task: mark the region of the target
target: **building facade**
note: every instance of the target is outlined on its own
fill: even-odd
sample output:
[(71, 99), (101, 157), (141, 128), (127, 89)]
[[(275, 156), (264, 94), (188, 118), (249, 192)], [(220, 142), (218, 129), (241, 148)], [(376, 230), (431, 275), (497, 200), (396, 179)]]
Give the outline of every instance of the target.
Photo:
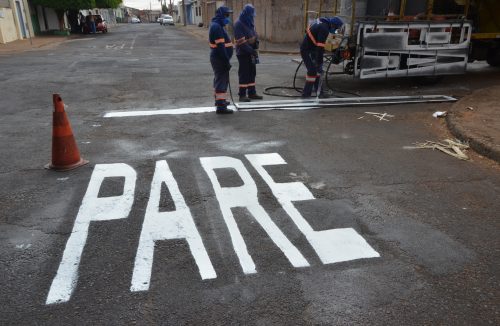
[(186, 11), (186, 25), (198, 25), (203, 22), (203, 7), (202, 0), (184, 0), (184, 9), (182, 0), (178, 2), (178, 18), (177, 22), (183, 24), (184, 10)]
[(17, 40), (30, 38), (34, 36), (34, 33), (30, 10), (27, 0), (0, 0), (0, 44), (3, 44)]

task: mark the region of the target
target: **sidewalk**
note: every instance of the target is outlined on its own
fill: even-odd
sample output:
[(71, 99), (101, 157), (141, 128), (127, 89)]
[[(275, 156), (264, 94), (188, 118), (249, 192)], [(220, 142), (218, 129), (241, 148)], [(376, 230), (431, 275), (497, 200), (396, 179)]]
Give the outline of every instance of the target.
[(57, 36), (39, 36), (32, 38), (30, 43), (30, 39), (18, 40), (4, 44), (0, 44), (0, 54), (9, 54), (37, 50), (41, 48), (47, 48), (54, 47), (65, 41), (69, 39), (75, 38), (75, 36)]
[[(41, 49), (54, 47), (66, 41), (76, 39), (88, 37), (93, 37), (98, 34), (72, 34), (68, 36), (48, 35), (38, 36), (28, 39), (18, 40), (4, 44), (0, 44), (0, 55), (5, 54), (10, 54), (23, 52), (28, 51), (35, 51)], [(108, 24), (108, 28), (113, 30), (128, 25), (126, 24)]]
[(500, 86), (494, 86), (492, 87), (478, 90), (454, 104), (446, 119), (449, 128), (454, 136), (463, 141), (467, 141), (475, 151), (500, 163), (500, 104), (498, 100), (498, 94), (500, 94)]
[[(273, 43), (262, 40), (260, 44), (259, 53), (290, 54), (296, 55), (300, 54), (299, 49), (299, 45), (294, 43)], [(199, 27), (195, 25), (189, 25), (185, 27), (181, 25), (177, 25), (177, 27), (185, 30), (189, 33), (193, 35), (197, 38), (201, 40), (206, 40), (208, 43), (208, 29), (205, 27)]]

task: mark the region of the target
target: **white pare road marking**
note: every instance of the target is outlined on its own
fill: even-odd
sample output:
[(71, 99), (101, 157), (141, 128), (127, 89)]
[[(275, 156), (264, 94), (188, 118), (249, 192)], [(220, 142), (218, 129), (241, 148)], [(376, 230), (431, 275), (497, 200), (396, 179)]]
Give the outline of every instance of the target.
[[(271, 219), (262, 206), (259, 204), (257, 188), (255, 183), (248, 171), (240, 160), (229, 157), (209, 157), (200, 159), (202, 165), (209, 177), (211, 181), (220, 206), (223, 217), (229, 230), (233, 246), (238, 257), (244, 273), (249, 274), (257, 272), (252, 258), (248, 252), (245, 242), (239, 230), (231, 210), (234, 207), (245, 207), (255, 218), (274, 242), (282, 251), (294, 267), (306, 267), (310, 265), (300, 252), (287, 238)], [(221, 187), (214, 170), (223, 168), (230, 168), (236, 170), (243, 182), (243, 185), (238, 187)]]
[[(149, 289), (153, 261), (155, 241), (173, 239), (186, 239), (189, 245), (192, 254), (198, 266), (200, 274), (202, 279), (212, 279), (217, 277), (207, 252), (193, 220), (190, 210), (186, 204), (177, 184), (166, 161), (157, 161), (156, 167), (151, 186), (151, 192), (146, 211), (138, 247), (136, 256), (134, 269), (132, 278), (131, 291), (145, 291)], [(160, 212), (159, 207), (161, 196), (161, 190), (163, 182), (167, 186), (175, 206), (175, 211), (167, 212)]]
[[(95, 167), (74, 224), (72, 232), (68, 240), (56, 275), (51, 285), (47, 298), (46, 303), (49, 304), (60, 302), (64, 302), (69, 300), (76, 286), (78, 275), (78, 270), (82, 253), (86, 243), (90, 221), (101, 221), (127, 218), (133, 204), (136, 178), (136, 172), (129, 166), (122, 163), (116, 164), (97, 164)], [(106, 197), (99, 198), (98, 195), (100, 187), (105, 177), (125, 177), (123, 194), (118, 196)]]
[(265, 154), (245, 155), (250, 162), (268, 185), (281, 205), (310, 243), (323, 263), (327, 264), (358, 259), (365, 258), (381, 257), (353, 228), (334, 229), (321, 231), (314, 231), (310, 225), (295, 207), (292, 201), (301, 201), (315, 199), (313, 195), (305, 185), (299, 182), (285, 183), (275, 183), (263, 166), (287, 164), (283, 158), (277, 153)]
[[(215, 279), (217, 275), (197, 228), (190, 210), (166, 161), (156, 162), (151, 189), (137, 250), (130, 289), (132, 292), (145, 291), (150, 288), (155, 242), (172, 239), (186, 239), (202, 279)], [(70, 299), (78, 281), (78, 271), (82, 254), (87, 240), (90, 222), (122, 219), (127, 218), (130, 213), (134, 198), (137, 174), (133, 168), (126, 164), (99, 164), (95, 167), (74, 224), (72, 232), (66, 244), (59, 267), (49, 289), (46, 304), (66, 302)], [(273, 221), (258, 200), (258, 190), (255, 182), (241, 160), (225, 156), (200, 158), (201, 165), (207, 174), (211, 182), (232, 242), (233, 248), (237, 255), (244, 274), (257, 273), (256, 267), (233, 215), (231, 209), (237, 207), (246, 208), (287, 258), (292, 266), (299, 268), (309, 266), (309, 262)], [(295, 207), (293, 202), (316, 199), (302, 182), (276, 183), (263, 167), (287, 164), (278, 153), (245, 155), (246, 157), (270, 188), (280, 204), (309, 242), (323, 263), (327, 264), (364, 258), (381, 256), (352, 228), (333, 229), (315, 232), (306, 220)], [(110, 177), (124, 177), (123, 194), (118, 196), (98, 197), (103, 180)], [(244, 184), (236, 187), (222, 187), (215, 172), (216, 169), (232, 169), (237, 172)], [(175, 211), (159, 212), (162, 184), (167, 186), (175, 206)]]

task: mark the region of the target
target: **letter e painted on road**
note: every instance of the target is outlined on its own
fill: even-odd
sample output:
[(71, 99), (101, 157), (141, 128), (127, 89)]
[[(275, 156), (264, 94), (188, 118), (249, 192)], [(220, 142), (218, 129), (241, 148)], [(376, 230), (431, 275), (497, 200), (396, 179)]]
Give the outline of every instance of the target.
[[(94, 169), (88, 186), (74, 224), (72, 232), (68, 240), (56, 275), (52, 283), (46, 300), (46, 304), (50, 304), (69, 301), (76, 285), (78, 277), (78, 270), (82, 253), (87, 240), (89, 226), (91, 221), (101, 221), (127, 218), (130, 212), (133, 203), (134, 197), (136, 178), (136, 172), (128, 165), (121, 163), (115, 164), (97, 164)], [(123, 193), (118, 196), (102, 197), (98, 197), (99, 191), (102, 183), (106, 177), (125, 177)]]
[[(131, 291), (144, 291), (149, 290), (153, 262), (155, 241), (173, 239), (186, 239), (199, 270), (202, 279), (215, 279), (217, 276), (193, 219), (189, 208), (188, 208), (168, 165), (166, 161), (157, 161), (156, 167), (151, 186), (151, 192), (147, 207), (137, 251), (131, 285)], [(160, 212), (159, 208), (161, 197), (161, 189), (163, 182), (167, 186), (175, 206), (175, 211), (164, 212)]]
[(327, 264), (364, 258), (371, 258), (380, 256), (354, 229), (350, 228), (335, 229), (320, 231), (314, 231), (309, 224), (296, 208), (293, 204), (293, 201), (301, 201), (314, 199), (313, 195), (305, 185), (299, 182), (283, 183), (276, 183), (264, 168), (264, 166), (273, 165), (280, 165), (287, 164), (279, 154), (275, 153), (270, 154), (259, 154), (245, 155), (246, 157), (272, 190), (274, 195), (297, 226), (305, 236), (318, 255), (323, 264)]
[[(271, 219), (263, 207), (259, 204), (258, 197), (257, 186), (248, 171), (240, 160), (229, 157), (206, 157), (200, 159), (202, 165), (210, 179), (220, 206), (224, 220), (229, 230), (233, 246), (238, 257), (244, 273), (247, 274), (256, 273), (255, 264), (247, 249), (246, 245), (239, 230), (231, 210), (234, 207), (245, 207), (251, 213), (273, 241), (282, 251), (294, 267), (306, 267), (310, 265), (300, 252), (287, 238)], [(224, 168), (234, 169), (239, 175), (243, 181), (243, 185), (238, 187), (222, 187), (217, 178), (214, 170)]]

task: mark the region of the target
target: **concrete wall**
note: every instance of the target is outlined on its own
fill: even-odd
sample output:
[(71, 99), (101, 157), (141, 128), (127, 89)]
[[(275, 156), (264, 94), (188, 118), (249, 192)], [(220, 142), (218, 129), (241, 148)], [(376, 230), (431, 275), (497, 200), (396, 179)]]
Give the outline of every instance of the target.
[[(207, 27), (215, 11), (215, 7), (225, 4), (234, 10), (233, 21), (237, 20), (241, 11), (245, 4), (251, 3), (255, 6), (257, 15), (255, 22), (256, 28), (262, 40), (266, 39), (271, 42), (283, 43), (288, 42), (298, 43), (302, 41), (304, 34), (304, 0), (237, 0), (215, 1), (208, 0), (203, 2), (206, 9), (204, 21)], [(323, 0), (322, 16), (329, 16), (333, 15), (333, 7), (336, 0)], [(316, 19), (320, 1), (311, 0), (309, 10), (312, 11), (309, 15), (309, 21)], [(340, 7), (341, 0), (338, 0), (338, 6)], [(330, 11), (330, 13), (325, 13), (325, 11)]]
[[(244, 0), (228, 0), (227, 3), (234, 11), (234, 21), (238, 18), (240, 12), (245, 4), (251, 3), (255, 6), (257, 15), (255, 22), (257, 31), (262, 39), (266, 39), (271, 42), (284, 43), (292, 42), (297, 43), (302, 41), (304, 34), (304, 0), (256, 0), (252, 1)], [(333, 12), (335, 0), (323, 0), (322, 16), (332, 16)], [(320, 1), (311, 0), (309, 8), (309, 21), (316, 19)], [(324, 13), (329, 10), (332, 13)], [(340, 7), (340, 0), (338, 2)]]
[[(0, 4), (0, 43), (5, 43), (24, 38), (22, 30), (24, 29), (26, 34), (26, 38), (33, 37), (34, 34), (33, 29), (30, 12), (27, 0), (16, 0), (18, 1), (11, 0), (3, 0)], [(17, 1), (20, 6), (21, 11), (19, 14), (16, 4)], [(20, 13), (22, 17), (18, 17)]]
[[(37, 6), (38, 19), (40, 27), (40, 32), (44, 32), (52, 30), (59, 30), (59, 22), (55, 10), (51, 8), (42, 8), (41, 6)], [(47, 26), (45, 26), (43, 15), (43, 10), (45, 10), (45, 14), (47, 21)]]
[(0, 43), (4, 44), (18, 39), (18, 34), (15, 23), (12, 9), (8, 8), (0, 8)]

